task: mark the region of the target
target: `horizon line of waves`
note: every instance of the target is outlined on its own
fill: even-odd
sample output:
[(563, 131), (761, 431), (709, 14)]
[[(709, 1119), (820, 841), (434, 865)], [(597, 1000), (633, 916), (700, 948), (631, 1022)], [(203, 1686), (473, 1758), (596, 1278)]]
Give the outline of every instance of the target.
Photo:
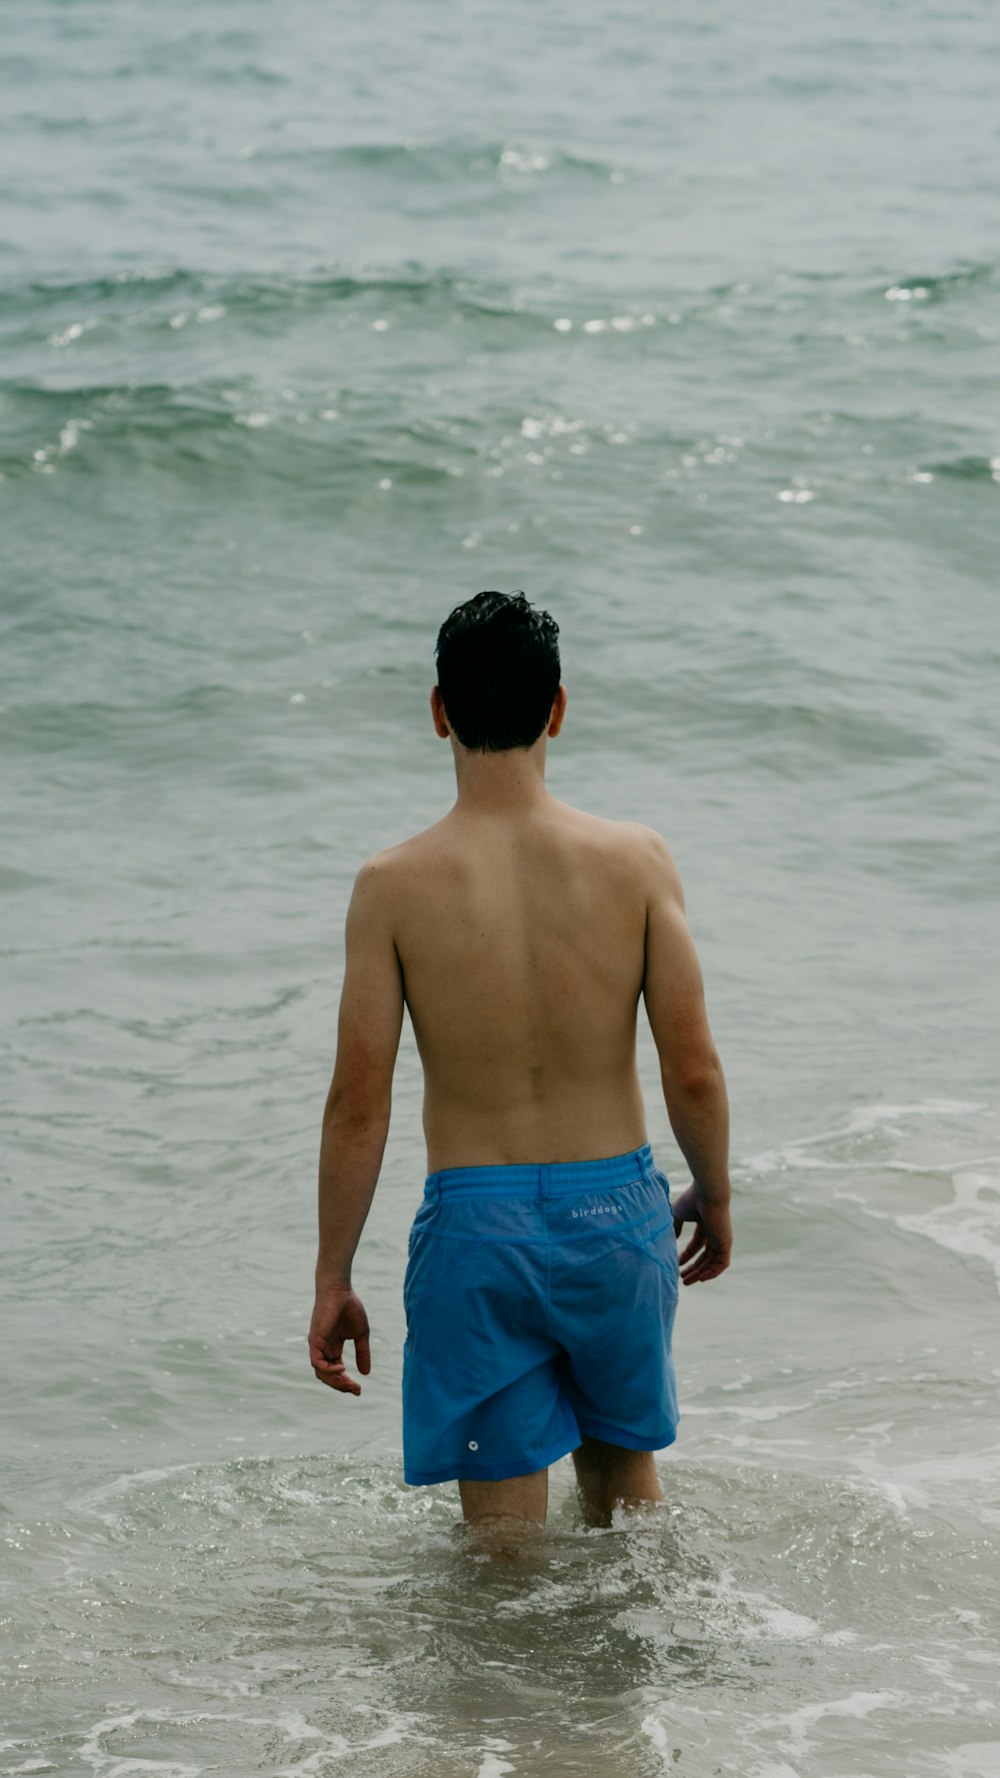
[[(628, 295), (599, 288), (575, 287), (546, 274), (528, 290), (493, 273), (445, 263), (431, 268), (412, 258), (395, 267), (359, 262), (315, 265), (298, 273), (226, 274), (179, 265), (132, 269), (80, 279), (32, 279), (0, 285), (0, 323), (6, 323), (7, 347), (58, 349), (60, 356), (107, 346), (109, 328), (145, 329), (155, 335), (207, 321), (270, 337), (332, 308), (341, 313), (338, 325), (388, 332), (410, 320), (439, 327), (443, 317), (514, 330), (517, 337), (614, 340), (617, 353), (631, 334), (640, 342), (640, 353), (690, 354), (690, 334), (728, 339), (774, 324), (802, 350), (809, 346), (826, 353), (850, 343), (851, 311), (877, 297), (888, 325), (903, 308), (913, 313), (965, 287), (995, 277), (993, 264), (957, 270), (904, 285), (859, 285), (838, 275), (825, 277), (822, 301), (814, 294), (817, 278), (793, 272), (762, 283), (728, 283), (701, 290), (637, 290)], [(949, 323), (949, 338), (983, 334), (966, 313)], [(932, 338), (945, 338), (942, 321)], [(928, 341), (926, 328), (915, 337)]]
[[(206, 272), (192, 265), (131, 267), (81, 278), (31, 278), (23, 284), (7, 281), (0, 283), (0, 315), (9, 304), (28, 300), (39, 303), (91, 296), (99, 298), (126, 292), (168, 291), (186, 283), (214, 293), (229, 284), (238, 295), (241, 282), (230, 275)], [(273, 289), (283, 292), (293, 288), (392, 289), (464, 288), (481, 280), (466, 269), (444, 265), (427, 271), (418, 260), (408, 258), (400, 262), (401, 270), (366, 268), (364, 262), (349, 263), (340, 270), (320, 260), (311, 273), (263, 276), (246, 281), (250, 296)], [(856, 284), (857, 295), (885, 299), (887, 292), (908, 293), (916, 300), (942, 301), (952, 292), (993, 280), (1000, 270), (1000, 261), (960, 261), (953, 269)], [(854, 284), (855, 280), (842, 272), (790, 267), (777, 270), (768, 279), (727, 280), (688, 292), (703, 301), (762, 295), (776, 289), (792, 295), (819, 286)], [(373, 150), (347, 146), (338, 150), (309, 151), (357, 156), (372, 152), (383, 154), (406, 151), (389, 147)], [(603, 164), (563, 155), (566, 164), (598, 168)]]
[[(191, 472), (241, 462), (280, 482), (301, 482), (310, 465), (321, 468), (324, 485), (330, 477), (383, 493), (400, 485), (443, 484), (480, 463), (493, 474), (498, 456), (509, 469), (527, 440), (536, 461), (542, 435), (591, 450), (605, 444), (614, 423), (567, 419), (543, 402), (534, 419), (500, 409), (472, 417), (453, 410), (422, 414), (415, 392), (406, 417), (383, 415), (365, 388), (344, 385), (332, 375), (322, 394), (288, 385), (266, 389), (244, 375), (177, 381), (91, 381), (59, 386), (26, 376), (4, 384), (6, 415), (0, 447), (0, 468), (10, 480), (57, 467), (96, 472), (123, 450), (132, 466)], [(835, 442), (839, 431), (888, 435), (879, 455), (872, 458), (870, 479), (892, 482), (938, 479), (993, 488), (1000, 484), (1000, 455), (959, 449), (951, 455), (919, 451), (920, 433), (907, 416), (871, 416), (834, 409), (813, 409), (794, 418), (791, 429), (828, 432)], [(707, 462), (717, 479), (721, 447), (705, 453), (709, 439), (645, 426), (630, 442), (645, 454), (671, 453), (654, 467), (676, 493), (681, 468), (699, 469)], [(783, 477), (771, 465), (778, 448), (766, 439), (739, 438), (728, 443), (740, 449), (741, 468), (755, 472), (752, 487), (774, 496)], [(829, 495), (845, 485), (854, 499), (859, 479), (835, 462), (818, 473), (821, 490)], [(911, 473), (910, 462), (921, 459), (927, 467)], [(898, 462), (887, 461), (895, 439)], [(551, 324), (536, 314), (530, 319), (546, 328)], [(506, 456), (493, 439), (502, 432)], [(581, 474), (586, 458), (574, 457)]]

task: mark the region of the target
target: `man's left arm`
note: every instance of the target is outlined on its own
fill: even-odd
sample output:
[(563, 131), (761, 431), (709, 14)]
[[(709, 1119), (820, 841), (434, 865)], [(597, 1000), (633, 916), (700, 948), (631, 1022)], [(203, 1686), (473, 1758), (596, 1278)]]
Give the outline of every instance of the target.
[(346, 919), (344, 979), (339, 1010), (336, 1062), (323, 1116), (319, 1169), (319, 1250), (316, 1269), (316, 1297), (309, 1334), (310, 1362), (318, 1379), (338, 1391), (359, 1395), (362, 1386), (346, 1372), (342, 1354), (345, 1340), (354, 1340), (357, 1369), (365, 1376), (371, 1370), (368, 1317), (351, 1281), (351, 1266), (376, 1187), (389, 1126), (392, 1078), (402, 1024), (403, 1002), (402, 974), (393, 938), (390, 905), (384, 867), (377, 858), (363, 866), (356, 879)]

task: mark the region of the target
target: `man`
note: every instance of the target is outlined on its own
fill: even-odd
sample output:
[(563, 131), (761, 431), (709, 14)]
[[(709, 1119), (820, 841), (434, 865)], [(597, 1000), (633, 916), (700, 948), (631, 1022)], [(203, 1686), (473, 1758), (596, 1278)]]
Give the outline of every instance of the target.
[[(588, 1521), (609, 1524), (616, 1503), (630, 1510), (662, 1499), (652, 1452), (674, 1441), (678, 1415), (671, 1337), (679, 1286), (715, 1279), (731, 1260), (727, 1093), (707, 1019), (699, 961), (685, 920), (682, 885), (663, 839), (642, 824), (596, 818), (556, 800), (544, 786), (546, 740), (560, 733), (566, 707), (555, 621), (518, 595), (485, 591), (453, 610), (439, 632), (431, 706), (436, 733), (453, 747), (458, 799), (442, 821), (371, 858), (358, 873), (348, 911), (336, 1063), (323, 1119), (319, 1188), (320, 1244), (309, 1346), (315, 1376), (339, 1392), (361, 1393), (343, 1360), (344, 1342), (353, 1340), (358, 1371), (370, 1372), (369, 1321), (351, 1282), (351, 1264), (375, 1190), (389, 1124), (391, 1083), (405, 1003), (423, 1065), (428, 1181), (409, 1236), (403, 1387), (404, 1478), (415, 1486), (456, 1478), (467, 1523), (536, 1526), (546, 1519), (548, 1465), (571, 1451)], [(670, 1122), (693, 1179), (674, 1202), (650, 1151), (636, 1063), (636, 1017), (641, 994), (653, 1033)], [(679, 1257), (676, 1240), (685, 1222), (694, 1228)]]

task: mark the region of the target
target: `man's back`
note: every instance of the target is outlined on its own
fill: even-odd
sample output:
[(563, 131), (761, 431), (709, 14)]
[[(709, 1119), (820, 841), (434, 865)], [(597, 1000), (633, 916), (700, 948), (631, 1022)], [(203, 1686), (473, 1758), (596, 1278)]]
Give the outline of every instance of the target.
[(643, 1103), (635, 1063), (636, 1011), (644, 979), (648, 865), (653, 834), (636, 824), (602, 820), (545, 795), (529, 806), (483, 812), (456, 809), (434, 826), (379, 857), (409, 1011), (425, 1075), (424, 1123), (430, 1169), (537, 1161), (569, 1161), (632, 1150), (645, 1140)]

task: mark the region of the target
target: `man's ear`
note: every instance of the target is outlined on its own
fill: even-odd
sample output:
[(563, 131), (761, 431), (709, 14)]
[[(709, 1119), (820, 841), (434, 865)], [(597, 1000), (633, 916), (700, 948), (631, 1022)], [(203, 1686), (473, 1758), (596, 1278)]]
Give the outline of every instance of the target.
[(432, 689), (430, 696), (431, 711), (436, 734), (441, 738), (449, 738), (451, 732), (448, 722), (443, 700), (439, 686), (435, 685)]
[(548, 727), (546, 732), (548, 736), (553, 737), (558, 734), (562, 726), (568, 700), (565, 686), (560, 683), (554, 699)]

